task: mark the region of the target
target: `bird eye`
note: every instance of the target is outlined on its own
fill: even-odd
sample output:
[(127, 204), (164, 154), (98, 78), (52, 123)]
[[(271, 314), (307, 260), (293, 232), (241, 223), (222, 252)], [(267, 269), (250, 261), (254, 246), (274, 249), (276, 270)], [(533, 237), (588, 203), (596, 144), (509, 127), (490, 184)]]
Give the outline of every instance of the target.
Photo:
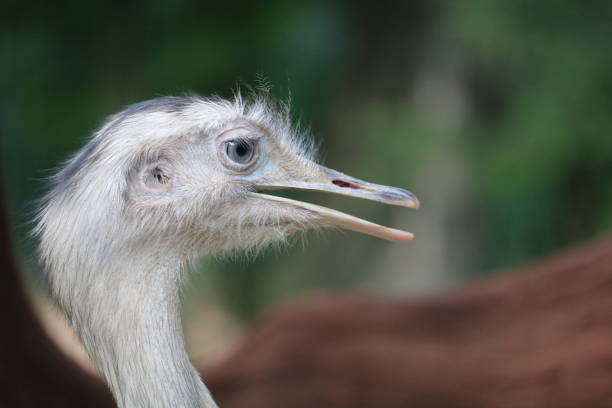
[(228, 158), (234, 162), (242, 165), (249, 164), (252, 160), (254, 156), (255, 152), (255, 145), (253, 141), (245, 139), (238, 140), (233, 140), (226, 143), (226, 154)]

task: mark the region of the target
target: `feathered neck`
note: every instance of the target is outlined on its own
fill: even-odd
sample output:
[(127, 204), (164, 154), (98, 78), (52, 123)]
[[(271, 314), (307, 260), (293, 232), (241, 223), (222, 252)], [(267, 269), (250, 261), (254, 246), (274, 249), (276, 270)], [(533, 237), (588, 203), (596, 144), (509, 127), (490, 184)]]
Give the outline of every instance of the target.
[(72, 303), (66, 312), (95, 365), (110, 387), (120, 408), (159, 407), (211, 408), (217, 407), (208, 390), (190, 361), (185, 347), (180, 312), (180, 292), (186, 263), (176, 254), (169, 255), (167, 250), (158, 248), (145, 255), (133, 254), (120, 260), (114, 259), (103, 267), (107, 270), (88, 271), (96, 277), (90, 280), (91, 286), (71, 294)]

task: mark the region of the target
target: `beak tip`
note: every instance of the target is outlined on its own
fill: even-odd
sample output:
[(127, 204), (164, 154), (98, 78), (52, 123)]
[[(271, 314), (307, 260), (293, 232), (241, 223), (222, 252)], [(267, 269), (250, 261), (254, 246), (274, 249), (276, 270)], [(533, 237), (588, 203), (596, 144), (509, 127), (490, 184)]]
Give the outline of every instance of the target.
[(417, 197), (412, 194), (409, 194), (411, 195), (405, 197), (399, 205), (405, 206), (405, 207), (413, 209), (419, 209), (420, 207), (420, 202)]
[(392, 229), (388, 229), (388, 231), (392, 233), (386, 237), (388, 239), (392, 241), (399, 242), (409, 242), (413, 240), (414, 240), (414, 234), (406, 231)]
[(383, 193), (385, 197), (384, 198), (388, 199), (387, 203), (391, 204), (400, 205), (404, 206), (408, 208), (419, 209), (420, 207), (420, 202), (416, 195), (406, 190), (399, 188), (393, 188), (392, 187), (393, 191)]
[(409, 205), (408, 206), (409, 208), (418, 209), (420, 208), (420, 202), (416, 197), (412, 197), (409, 201)]

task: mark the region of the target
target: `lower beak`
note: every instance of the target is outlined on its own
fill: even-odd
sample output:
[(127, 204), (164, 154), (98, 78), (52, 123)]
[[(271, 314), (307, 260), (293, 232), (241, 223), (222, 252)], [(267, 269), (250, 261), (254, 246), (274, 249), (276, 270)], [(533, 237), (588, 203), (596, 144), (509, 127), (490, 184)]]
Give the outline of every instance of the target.
[(261, 191), (286, 189), (318, 191), (338, 194), (412, 208), (419, 208), (419, 202), (415, 195), (403, 189), (370, 183), (357, 179), (319, 165), (316, 165), (309, 170), (310, 175), (302, 180), (294, 180), (267, 182), (256, 186), (257, 192), (251, 194), (260, 198), (295, 207), (317, 215), (326, 224), (366, 234), (393, 241), (409, 242), (415, 237), (412, 233), (382, 226), (335, 210), (313, 204), (276, 196), (261, 193)]

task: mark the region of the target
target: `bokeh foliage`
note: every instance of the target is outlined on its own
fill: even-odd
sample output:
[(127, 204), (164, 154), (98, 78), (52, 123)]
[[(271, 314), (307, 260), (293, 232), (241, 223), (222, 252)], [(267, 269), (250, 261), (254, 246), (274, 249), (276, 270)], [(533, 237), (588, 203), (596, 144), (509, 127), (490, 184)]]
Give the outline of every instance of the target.
[(582, 4), (578, 2), (533, 2), (474, 1), (467, 7), (458, 7), (452, 24), (465, 53), (467, 79), (471, 84), (475, 110), (467, 130), (470, 134), (468, 151), (479, 183), (480, 205), (487, 221), (483, 231), (483, 266), (495, 266), (535, 256), (608, 230), (612, 221), (612, 54), (610, 50), (612, 43), (612, 4), (605, 2)]
[[(448, 259), (449, 274), (461, 278), (530, 259), (608, 231), (612, 222), (612, 10), (610, 1), (581, 2), (477, 0), (466, 2), (430, 1), (395, 2), (389, 1), (237, 2), (227, 3), (190, 0), (114, 2), (21, 2), (9, 0), (0, 5), (0, 132), (2, 136), (2, 158), (16, 224), (23, 226), (30, 216), (27, 204), (42, 193), (45, 169), (52, 168), (76, 148), (105, 116), (132, 102), (157, 96), (190, 92), (230, 96), (238, 83), (255, 84), (263, 77), (277, 95), (286, 99), (290, 91), (296, 116), (312, 127), (314, 138), (324, 140), (322, 155), (330, 166), (362, 178), (407, 187), (422, 186), (423, 209), (408, 219), (435, 217), (438, 208), (446, 209), (439, 226), (443, 244), (437, 257)], [(208, 262), (198, 280), (241, 317), (252, 317), (271, 303), (317, 289), (360, 287), (376, 270), (383, 280), (387, 244), (353, 234), (310, 235), (307, 251), (300, 245), (249, 261)], [(382, 223), (398, 223), (399, 210), (322, 195), (316, 200)], [(436, 203), (435, 186), (443, 186), (445, 177), (435, 170), (456, 161), (462, 170), (456, 202)], [(23, 237), (22, 251), (28, 257), (33, 244)], [(426, 222), (416, 234), (429, 234)], [(411, 264), (411, 252), (406, 252), (405, 264)], [(16, 229), (24, 237), (28, 225)], [(423, 250), (415, 243), (413, 253)]]

